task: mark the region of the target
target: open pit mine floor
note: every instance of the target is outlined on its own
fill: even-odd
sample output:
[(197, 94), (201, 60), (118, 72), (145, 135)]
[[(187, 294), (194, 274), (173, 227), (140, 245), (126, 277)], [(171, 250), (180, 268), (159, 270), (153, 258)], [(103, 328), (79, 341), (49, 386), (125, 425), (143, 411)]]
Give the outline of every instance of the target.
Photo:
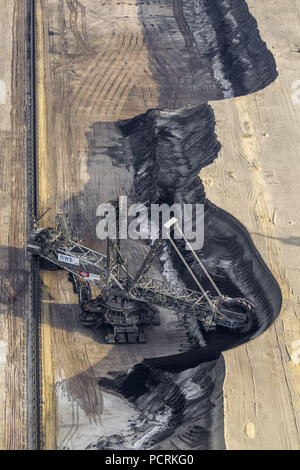
[[(0, 0), (0, 32), (3, 39), (0, 64), (1, 219), (0, 336), (0, 449), (271, 449), (299, 449), (300, 388), (299, 253), (300, 99), (300, 8), (295, 0), (252, 1), (238, 0), (155, 0), (145, 1), (51, 0)], [(40, 323), (35, 331), (32, 298), (32, 268), (25, 250), (34, 210), (41, 214), (51, 208), (42, 221), (43, 227), (54, 226), (56, 212), (66, 211), (81, 243), (100, 252), (104, 250), (96, 235), (97, 205), (117, 198), (116, 175), (123, 191), (132, 202), (205, 203), (205, 246), (198, 253), (224, 294), (248, 298), (256, 308), (250, 328), (234, 333), (219, 329), (207, 335), (208, 347), (191, 346), (191, 325), (170, 310), (161, 309), (161, 326), (148, 327), (146, 344), (105, 344), (104, 331), (87, 329), (78, 323), (78, 301), (66, 272), (40, 270)], [(194, 285), (172, 253), (166, 252), (149, 270), (152, 277)], [(131, 272), (137, 271), (149, 248), (143, 243), (125, 242), (125, 251)], [(36, 170), (29, 165), (30, 144), (36, 145)], [(41, 381), (39, 402), (33, 376)], [(38, 357), (34, 351), (34, 330), (39, 341)], [(34, 375), (32, 354), (40, 367)], [(33, 183), (36, 191), (35, 209), (32, 204)], [(29, 29), (31, 13), (36, 27)]]

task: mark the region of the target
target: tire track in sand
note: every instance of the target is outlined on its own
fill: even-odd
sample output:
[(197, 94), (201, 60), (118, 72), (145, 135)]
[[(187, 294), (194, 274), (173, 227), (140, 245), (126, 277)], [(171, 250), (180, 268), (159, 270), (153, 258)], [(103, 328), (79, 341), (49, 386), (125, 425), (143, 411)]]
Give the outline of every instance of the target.
[[(107, 14), (107, 9), (103, 7), (103, 21), (99, 24), (102, 40), (97, 46), (100, 50), (90, 65), (78, 89), (73, 96), (73, 103), (70, 113), (74, 123), (84, 113), (90, 123), (101, 121), (114, 121), (120, 119), (122, 109), (126, 103), (126, 117), (132, 117), (158, 105), (156, 82), (151, 80), (152, 74), (148, 65), (148, 52), (139, 20), (138, 6), (130, 4), (130, 22), (123, 18), (112, 20), (111, 15)], [(134, 85), (139, 96), (130, 103), (126, 100)], [(140, 84), (143, 84), (144, 91), (140, 89)]]
[[(104, 8), (99, 9), (99, 4), (94, 8), (104, 13), (95, 32), (89, 23), (90, 13), (86, 8), (87, 35), (94, 53), (93, 57), (81, 48), (82, 54), (71, 60), (63, 55), (62, 60), (66, 62), (59, 77), (61, 86), (65, 87), (64, 92), (58, 91), (60, 96), (65, 98), (55, 111), (52, 107), (51, 99), (57, 95), (56, 89), (51, 88), (57, 79), (52, 68), (50, 44), (47, 27), (52, 10), (48, 9), (49, 0), (44, 5), (38, 0), (40, 12), (39, 20), (41, 32), (40, 45), (40, 80), (41, 84), (40, 103), (40, 157), (42, 164), (40, 171), (40, 207), (59, 207), (63, 201), (70, 201), (70, 210), (72, 210), (72, 198), (83, 191), (79, 166), (82, 158), (86, 158), (86, 133), (94, 122), (116, 120), (124, 113), (131, 117), (157, 105), (157, 89), (148, 66), (148, 53), (140, 23), (136, 4), (128, 4), (121, 2), (123, 10), (117, 18)], [(50, 374), (43, 374), (47, 383), (42, 386), (48, 391), (47, 406), (54, 419), (59, 396), (55, 391), (55, 384), (63, 380), (65, 389), (75, 408), (79, 406), (89, 419), (101, 420), (102, 406), (101, 392), (98, 386), (93, 365), (104, 359), (110, 349), (111, 345), (100, 345), (95, 353), (94, 341), (86, 333), (80, 329), (74, 316), (74, 299), (69, 291), (70, 285), (57, 273), (45, 273), (43, 277), (44, 287), (43, 307), (44, 323), (44, 360)], [(63, 445), (69, 442), (75, 430), (83, 424), (77, 420), (76, 413), (67, 424), (69, 430), (63, 427)], [(61, 423), (56, 422), (54, 426), (45, 431), (47, 442), (46, 448), (54, 448), (57, 428)], [(71, 67), (77, 72), (77, 81), (69, 82), (67, 74)], [(128, 97), (133, 91), (138, 94), (135, 100), (129, 102)], [(68, 19), (60, 17), (61, 25), (68, 24)], [(124, 14), (127, 8), (129, 19), (125, 21)], [(53, 213), (50, 221), (45, 223), (53, 224)], [(60, 15), (68, 13), (66, 8)], [(51, 0), (53, 8), (56, 4)]]

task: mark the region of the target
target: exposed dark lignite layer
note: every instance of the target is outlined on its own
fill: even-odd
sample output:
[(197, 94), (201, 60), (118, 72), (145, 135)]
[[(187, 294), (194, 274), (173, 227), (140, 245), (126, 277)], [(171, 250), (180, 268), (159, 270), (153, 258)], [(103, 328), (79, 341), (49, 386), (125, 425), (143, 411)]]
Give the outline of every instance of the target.
[(187, 108), (171, 113), (155, 110), (151, 110), (144, 114), (128, 121), (122, 121), (119, 126), (124, 135), (128, 137), (129, 147), (131, 155), (135, 173), (134, 186), (136, 201), (146, 204), (158, 202), (204, 202), (205, 198), (204, 187), (198, 176), (200, 169), (212, 163), (217, 156), (221, 147), (214, 132), (215, 120), (213, 112), (210, 106), (206, 104), (193, 108)]
[(159, 90), (158, 106), (163, 109), (174, 110), (186, 105), (195, 105), (212, 100), (245, 95), (263, 89), (277, 78), (276, 66), (273, 56), (260, 36), (256, 21), (250, 13), (245, 0), (152, 0), (148, 1), (138, 0), (139, 14), (148, 51), (149, 65)]
[[(132, 120), (120, 123), (120, 127), (127, 140), (127, 153), (131, 149), (134, 168), (134, 184), (136, 200), (147, 204), (167, 202), (170, 206), (174, 203), (205, 203), (204, 227), (205, 235), (204, 247), (196, 252), (224, 294), (234, 297), (245, 297), (253, 303), (255, 308), (251, 318), (250, 326), (242, 330), (234, 331), (218, 326), (216, 331), (205, 333), (209, 345), (204, 348), (197, 348), (191, 353), (177, 357), (173, 362), (170, 357), (162, 362), (157, 358), (150, 363), (161, 366), (165, 365), (168, 370), (195, 365), (200, 361), (217, 357), (220, 352), (245, 342), (261, 333), (268, 328), (279, 314), (282, 300), (279, 286), (256, 249), (246, 229), (237, 219), (217, 207), (206, 199), (203, 184), (198, 176), (199, 170), (214, 160), (220, 147), (214, 132), (215, 120), (211, 109), (207, 104), (194, 109), (186, 109), (171, 113), (151, 111)], [(183, 244), (179, 240), (177, 243), (185, 258), (208, 290), (212, 289), (189, 251), (185, 251)], [(188, 286), (196, 288), (174, 252), (175, 266)]]
[[(140, 415), (137, 423), (132, 423), (133, 427), (137, 425), (132, 444), (135, 449), (178, 449), (219, 450), (225, 448), (223, 414), (223, 397), (221, 391), (225, 373), (224, 361), (222, 357), (218, 360), (201, 364), (194, 368), (175, 374), (155, 369), (145, 363), (139, 364), (128, 373), (120, 376), (113, 380), (103, 379), (99, 380), (100, 385), (116, 390), (132, 401)], [(124, 448), (128, 447), (125, 436), (113, 436), (113, 438), (100, 438), (92, 448), (102, 449), (115, 448), (115, 441), (121, 442)]]

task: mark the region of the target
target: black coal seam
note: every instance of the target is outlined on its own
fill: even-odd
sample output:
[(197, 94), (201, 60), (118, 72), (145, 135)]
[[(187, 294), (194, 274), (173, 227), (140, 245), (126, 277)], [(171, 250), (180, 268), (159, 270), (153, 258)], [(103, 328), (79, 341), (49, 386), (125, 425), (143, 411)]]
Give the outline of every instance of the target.
[[(230, 25), (230, 16), (237, 23), (241, 24), (240, 32), (236, 39), (240, 41), (237, 47), (233, 47), (233, 38), (230, 33), (227, 35), (231, 40), (226, 49), (226, 59), (224, 60), (227, 73), (229, 79), (233, 85), (236, 96), (252, 93), (264, 88), (274, 81), (277, 76), (276, 64), (273, 56), (260, 36), (256, 19), (250, 13), (246, 1), (236, 0), (219, 0), (219, 9), (223, 19), (223, 27), (220, 36), (220, 43), (222, 43), (223, 34), (232, 29)], [(239, 80), (240, 75), (243, 79)], [(243, 48), (243, 53), (240, 49)]]
[[(261, 39), (256, 20), (250, 13), (245, 0), (161, 0), (153, 3), (153, 7), (158, 5), (170, 10), (169, 16), (148, 16), (148, 9), (144, 7), (144, 2), (138, 2), (140, 20), (143, 27), (144, 40), (148, 50), (149, 65), (159, 89), (159, 105), (165, 109), (175, 109), (188, 104), (193, 105), (210, 100), (233, 96), (240, 96), (255, 92), (264, 88), (275, 80), (277, 76), (276, 65), (272, 53), (268, 50), (265, 42)], [(178, 53), (174, 58), (174, 51)]]
[[(225, 79), (229, 80), (231, 88), (233, 88), (232, 97), (238, 95), (237, 90), (235, 90), (234, 84), (238, 79), (240, 82), (240, 74), (237, 69), (236, 72), (230, 80), (229, 74), (232, 67), (234, 67), (233, 61), (230, 55), (230, 44), (228, 39), (223, 16), (220, 7), (216, 1), (210, 1), (212, 0), (205, 1), (199, 0), (198, 4), (203, 6), (204, 11), (207, 15), (211, 25), (211, 27), (216, 36), (216, 43), (207, 44), (209, 51), (208, 57), (211, 61), (218, 53), (222, 71)], [(188, 5), (196, 5), (188, 1), (183, 2), (183, 15), (185, 15), (188, 9)], [(197, 15), (193, 15), (189, 18), (197, 18)], [(224, 98), (225, 97), (224, 90), (222, 90)], [(248, 93), (244, 90), (243, 95)], [(187, 24), (189, 24), (188, 18), (186, 20)], [(222, 89), (221, 83), (219, 83), (219, 84)]]
[[(236, 219), (207, 200), (202, 183), (198, 175), (202, 167), (212, 162), (221, 147), (214, 132), (215, 120), (211, 108), (205, 104), (194, 109), (186, 109), (172, 113), (149, 111), (136, 119), (119, 123), (119, 127), (130, 143), (132, 151), (135, 171), (134, 182), (136, 200), (148, 204), (166, 202), (171, 205), (175, 202), (182, 204), (187, 203), (205, 203), (205, 225), (206, 235), (204, 248), (197, 252), (224, 293), (233, 297), (244, 297), (252, 301), (255, 307), (249, 327), (238, 331), (233, 331), (220, 327), (214, 332), (207, 333), (208, 347), (198, 349), (198, 361), (215, 359), (224, 350), (229, 349), (245, 342), (261, 333), (272, 324), (280, 311), (282, 301), (280, 290), (277, 283), (256, 249), (246, 229)], [(177, 244), (184, 256), (206, 287), (210, 289), (199, 267), (191, 257), (190, 253), (185, 251), (180, 240)], [(175, 266), (188, 286), (195, 287), (174, 253)], [(178, 355), (175, 359), (168, 358), (168, 368), (180, 367)], [(185, 368), (189, 352), (180, 356)], [(197, 347), (190, 358), (197, 364)], [(151, 364), (160, 364), (159, 359), (152, 359)], [(167, 192), (163, 182), (170, 186)], [(162, 364), (167, 365), (166, 360), (162, 359)], [(152, 139), (145, 138), (150, 135)]]
[[(229, 80), (232, 85), (234, 92), (234, 96), (246, 95), (257, 91), (264, 88), (275, 80), (277, 76), (276, 64), (273, 56), (260, 36), (256, 19), (250, 13), (247, 4), (245, 0), (198, 0), (198, 4), (202, 4), (211, 21), (211, 24), (216, 34), (217, 42), (214, 48), (214, 52), (218, 51), (223, 68), (225, 78)], [(187, 5), (190, 1), (184, 1), (183, 4)], [(196, 14), (189, 18), (196, 18)], [(238, 30), (234, 29), (238, 26)]]
[[(199, 202), (199, 189), (201, 193), (203, 203), (205, 197), (203, 185), (198, 175), (200, 169), (209, 164), (216, 158), (220, 149), (220, 144), (217, 140), (214, 131), (215, 122), (213, 112), (210, 106), (202, 105), (195, 108), (183, 110), (179, 113), (164, 113), (157, 110), (150, 110), (134, 119), (119, 122), (119, 127), (124, 135), (129, 141), (133, 155), (133, 164), (135, 172), (134, 185), (137, 202), (149, 204), (163, 201), (170, 202), (170, 197), (175, 197), (175, 190), (179, 191), (174, 202)], [(191, 128), (189, 134), (181, 136), (183, 141), (179, 141), (176, 135), (185, 124)], [(186, 201), (192, 183), (196, 186), (189, 201)]]
[[(136, 201), (147, 203), (156, 202), (205, 202), (208, 218), (212, 219), (211, 213), (226, 214), (227, 219), (231, 217), (206, 200), (203, 184), (197, 175), (202, 167), (212, 162), (217, 155), (217, 146), (208, 135), (213, 133), (213, 126), (208, 129), (207, 140), (203, 138), (202, 142), (204, 150), (198, 152), (198, 158), (190, 154), (190, 136), (188, 132), (172, 154), (172, 145), (176, 147), (176, 133), (180, 128), (180, 116), (173, 116), (176, 122), (171, 132), (164, 117), (159, 124), (159, 112), (152, 110), (142, 116), (119, 124), (132, 149), (135, 175), (134, 184)], [(249, 46), (241, 45), (241, 31), (235, 36), (226, 11), (228, 1), (214, 1), (214, 11), (210, 11), (211, 22), (216, 32), (216, 51), (219, 55), (224, 76), (232, 85), (235, 95), (247, 94), (261, 89), (276, 78), (276, 68), (273, 58), (259, 37), (256, 21), (249, 13), (246, 3), (242, 0), (229, 4), (239, 10), (238, 20), (245, 37), (249, 36)], [(213, 347), (205, 348), (195, 347), (187, 353), (148, 360), (136, 367), (153, 367), (168, 371), (175, 372), (197, 367), (200, 363), (207, 362), (224, 365), (221, 351), (246, 341), (250, 336), (249, 330), (242, 338), (234, 333), (226, 336), (226, 332), (221, 329), (211, 335), (210, 340)], [(170, 109), (178, 108), (180, 93), (176, 88), (179, 80), (173, 72), (174, 66), (167, 56), (161, 57), (155, 51), (159, 41), (156, 35), (149, 36), (154, 30), (144, 23), (146, 44), (149, 52), (150, 66), (157, 80), (161, 96), (160, 105)], [(270, 273), (254, 248), (253, 252), (262, 271), (269, 280), (270, 286), (277, 291), (277, 299), (274, 306), (263, 289), (257, 296), (259, 281), (248, 277), (252, 266), (252, 260), (247, 260), (238, 272), (239, 280), (248, 286), (247, 294), (256, 293), (256, 301), (267, 313), (260, 326), (258, 316), (255, 325), (256, 334), (266, 328), (279, 313), (281, 301), (280, 292)], [(199, 58), (199, 48), (186, 16), (182, 15), (184, 8), (189, 2), (183, 2), (182, 9), (180, 4), (174, 0), (173, 5), (174, 16), (177, 20), (179, 29), (184, 37), (186, 49), (192, 49), (192, 56), (188, 60), (192, 76), (196, 76), (195, 69), (203, 63)], [(216, 409), (216, 417), (210, 415), (204, 426), (199, 423), (194, 424), (181, 435), (182, 441), (189, 447), (194, 438), (198, 445), (202, 440), (203, 448), (210, 448), (209, 440), (213, 439), (216, 433), (207, 431), (210, 425), (214, 420), (220, 427), (220, 411)], [(128, 394), (132, 393), (133, 388), (137, 397), (147, 392), (147, 379), (143, 375), (138, 377), (134, 368), (133, 378), (134, 385), (130, 392), (128, 381), (131, 374), (126, 376)], [(220, 86), (206, 84), (210, 94), (206, 99), (215, 99), (223, 97), (217, 90)], [(234, 277), (230, 285), (228, 278), (225, 287), (237, 295), (242, 295), (243, 291), (235, 282)], [(224, 243), (224, 237), (213, 233), (214, 248)], [(217, 266), (216, 279), (222, 286), (224, 271), (221, 266)], [(239, 256), (241, 248), (237, 244), (227, 251), (235, 258)], [(199, 98), (200, 103), (203, 96), (197, 96), (193, 90), (192, 105)], [(213, 1), (204, 1), (207, 10), (213, 6)], [(216, 392), (220, 398), (222, 386), (216, 386)], [(238, 38), (240, 46), (236, 51), (233, 46)], [(210, 400), (210, 394), (204, 385), (206, 398)], [(188, 122), (188, 110), (182, 120)], [(122, 386), (121, 390), (126, 396), (126, 387)], [(166, 79), (166, 84), (162, 84), (161, 75)], [(146, 114), (149, 127), (145, 126)], [(253, 60), (249, 63), (249, 53)], [(207, 57), (207, 61), (212, 61), (212, 57)], [(259, 54), (254, 54), (256, 47)], [(223, 342), (219, 339), (224, 336)]]
[(182, 0), (173, 0), (173, 8), (174, 16), (176, 19), (179, 29), (184, 37), (185, 43), (187, 48), (194, 51), (194, 55), (189, 59), (189, 67), (192, 75), (194, 75), (196, 69), (200, 66), (201, 62), (201, 58), (197, 43), (192, 33), (184, 16), (183, 8), (183, 4)]

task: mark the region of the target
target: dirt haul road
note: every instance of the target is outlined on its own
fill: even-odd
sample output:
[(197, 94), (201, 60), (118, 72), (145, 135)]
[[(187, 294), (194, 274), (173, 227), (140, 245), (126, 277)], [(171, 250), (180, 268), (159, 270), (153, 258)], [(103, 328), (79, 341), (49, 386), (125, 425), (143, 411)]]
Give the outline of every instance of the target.
[(25, 2), (1, 0), (0, 5), (1, 16), (0, 23), (1, 48), (0, 55), (0, 139), (1, 153), (0, 176), (0, 196), (1, 200), (0, 215), (1, 224), (0, 239), (1, 250), (0, 263), (0, 449), (25, 449), (27, 445), (27, 430), (26, 425), (27, 413), (26, 390), (26, 321), (28, 309), (29, 287), (28, 278), (29, 274), (25, 251), (27, 202), (26, 197), (26, 149), (25, 114)]

